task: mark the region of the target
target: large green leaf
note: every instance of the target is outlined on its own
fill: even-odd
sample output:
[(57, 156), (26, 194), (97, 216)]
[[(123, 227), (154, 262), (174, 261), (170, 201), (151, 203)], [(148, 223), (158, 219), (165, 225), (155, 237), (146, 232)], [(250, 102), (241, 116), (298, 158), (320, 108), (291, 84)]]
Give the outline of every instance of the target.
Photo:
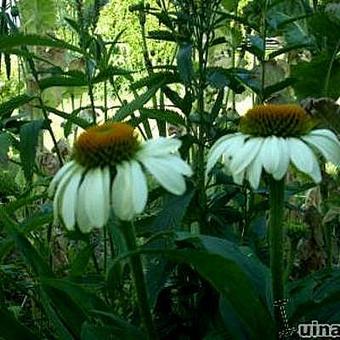
[[(252, 339), (275, 339), (274, 324), (269, 311), (261, 301), (259, 294), (252, 285), (249, 279), (237, 262), (212, 252), (185, 249), (181, 250), (162, 250), (161, 254), (167, 258), (174, 261), (187, 264), (194, 267), (200, 275), (208, 281), (221, 295), (230, 305), (237, 318)], [(234, 328), (226, 324), (228, 330), (231, 334)]]
[(38, 143), (39, 136), (44, 123), (44, 120), (34, 120), (23, 125), (20, 130), (20, 141), (19, 148), (22, 165), (26, 179), (30, 182), (32, 180), (34, 165), (35, 167), (36, 150)]
[(322, 54), (320, 55), (314, 56), (310, 62), (304, 61), (291, 66), (291, 76), (297, 79), (297, 82), (293, 86), (296, 95), (300, 100), (308, 97), (320, 98), (321, 97), (330, 97), (336, 100), (340, 95), (340, 89), (339, 85), (340, 81), (340, 60), (336, 59), (332, 62), (332, 59), (330, 55)]
[(321, 323), (338, 323), (340, 316), (340, 270), (335, 269), (331, 271), (327, 270), (312, 274), (307, 277), (291, 283), (289, 286), (289, 297), (290, 297), (287, 310), (291, 323), (300, 323), (306, 321), (317, 320)]

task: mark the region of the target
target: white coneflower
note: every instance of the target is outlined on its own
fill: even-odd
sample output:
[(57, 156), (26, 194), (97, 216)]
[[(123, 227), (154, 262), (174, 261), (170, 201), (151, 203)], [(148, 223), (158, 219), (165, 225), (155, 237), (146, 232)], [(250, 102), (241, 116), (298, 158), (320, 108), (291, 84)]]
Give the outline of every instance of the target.
[(133, 129), (130, 125), (123, 123), (106, 123), (102, 125), (91, 127), (80, 135), (74, 146), (73, 160), (64, 165), (55, 176), (50, 185), (49, 194), (54, 196), (54, 211), (55, 219), (60, 219), (68, 230), (75, 230), (76, 223), (82, 232), (88, 232), (94, 227), (102, 227), (107, 223), (112, 207), (116, 216), (122, 220), (129, 221), (133, 219), (135, 215), (141, 213), (145, 207), (148, 193), (145, 169), (152, 174), (163, 187), (170, 192), (177, 195), (183, 194), (186, 188), (184, 176), (190, 176), (192, 172), (188, 164), (179, 157), (177, 152), (181, 144), (180, 140), (163, 138), (140, 143)]
[(315, 121), (300, 107), (296, 105), (270, 105), (259, 105), (251, 109), (241, 119), (239, 132), (221, 137), (211, 148), (208, 156), (207, 173), (211, 170), (221, 156), (224, 164), (231, 173), (235, 183), (242, 184), (245, 177), (254, 189), (258, 188), (263, 169), (276, 180), (282, 179), (286, 173), (291, 162), (299, 170), (312, 178), (318, 184), (321, 180), (321, 175), (315, 151), (322, 154), (325, 159), (336, 165), (340, 163), (340, 143), (334, 133), (327, 129), (314, 129)]

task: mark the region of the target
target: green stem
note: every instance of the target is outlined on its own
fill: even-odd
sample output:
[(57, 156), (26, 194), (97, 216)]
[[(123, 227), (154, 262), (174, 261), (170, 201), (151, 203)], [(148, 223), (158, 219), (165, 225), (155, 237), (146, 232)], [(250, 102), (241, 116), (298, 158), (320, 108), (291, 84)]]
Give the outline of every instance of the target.
[[(135, 254), (131, 256), (130, 261), (131, 269), (138, 300), (139, 311), (142, 322), (145, 329), (148, 335), (148, 340), (153, 340), (158, 339), (156, 331), (154, 327), (151, 313), (149, 303), (145, 278), (144, 276), (142, 263), (140, 254)], [(125, 240), (128, 251), (136, 251), (138, 248), (136, 242), (136, 238), (133, 223), (127, 222), (123, 224), (121, 229), (124, 235)]]
[(280, 310), (284, 297), (283, 255), (283, 223), (284, 201), (284, 179), (278, 181), (271, 177), (270, 176), (269, 183), (270, 215), (269, 220), (269, 236), (270, 258), (270, 265), (272, 277), (272, 288), (274, 308), (274, 314), (278, 332), (283, 329), (284, 323), (283, 316)]

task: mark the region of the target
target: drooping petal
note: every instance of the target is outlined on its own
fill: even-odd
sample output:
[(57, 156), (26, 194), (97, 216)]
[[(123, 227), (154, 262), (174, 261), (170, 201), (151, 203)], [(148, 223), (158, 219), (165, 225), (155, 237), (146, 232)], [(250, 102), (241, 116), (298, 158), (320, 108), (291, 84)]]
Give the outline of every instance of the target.
[(255, 157), (253, 161), (251, 162), (247, 168), (247, 178), (250, 184), (253, 189), (257, 189), (259, 185), (261, 177), (262, 169), (262, 162), (260, 157)]
[(321, 182), (321, 177), (320, 170), (318, 165), (317, 160), (314, 154), (308, 146), (302, 141), (296, 138), (286, 138), (289, 146), (290, 158), (297, 169), (304, 173), (308, 175), (317, 183)]
[(139, 163), (133, 160), (129, 162), (130, 164), (132, 183), (132, 198), (133, 200), (134, 210), (137, 214), (141, 213), (144, 209), (146, 205), (148, 192), (147, 189), (147, 185), (146, 178)]
[(151, 139), (142, 144), (140, 150), (137, 152), (136, 157), (138, 159), (141, 157), (149, 156), (156, 157), (160, 157), (177, 151), (180, 147), (182, 142), (180, 140), (176, 139), (171, 139), (163, 137), (159, 137), (158, 139)]
[(112, 205), (115, 215), (122, 220), (127, 221), (131, 220), (135, 217), (136, 212), (134, 208), (133, 193), (133, 181), (131, 171), (131, 167), (128, 162), (123, 162), (117, 166), (117, 173), (114, 179), (112, 186), (112, 195), (111, 197), (112, 201)]
[(190, 177), (193, 173), (193, 172), (190, 166), (183, 160), (178, 156), (173, 155), (169, 155), (161, 158), (169, 164), (171, 164), (171, 171), (175, 171), (183, 175)]
[(83, 173), (83, 169), (77, 169), (72, 175), (69, 180), (62, 195), (61, 202), (61, 216), (65, 226), (69, 230), (74, 230), (76, 219), (76, 214), (78, 194), (78, 189)]
[(206, 170), (206, 174), (208, 174), (215, 165), (220, 157), (222, 156), (231, 145), (234, 142), (235, 138), (243, 142), (244, 138), (240, 137), (241, 133), (236, 133), (234, 134), (230, 134), (222, 137), (217, 140), (214, 144), (209, 151), (208, 156), (208, 158)]
[(171, 162), (166, 158), (147, 157), (143, 157), (141, 161), (146, 168), (156, 179), (165, 189), (172, 193), (176, 195), (180, 195), (184, 193), (186, 188), (185, 181), (181, 173), (178, 172), (176, 167), (173, 167)]
[(69, 181), (72, 177), (72, 176), (76, 171), (81, 169), (83, 171), (83, 167), (74, 166), (70, 168), (70, 171), (66, 171), (62, 177), (61, 178), (57, 186), (55, 196), (54, 194), (53, 206), (54, 220), (54, 224), (56, 224), (59, 218), (59, 216), (61, 212), (61, 205), (64, 192)]
[(85, 202), (85, 206), (89, 220), (93, 226), (100, 228), (104, 226), (107, 222), (108, 212), (110, 208), (110, 203), (108, 197), (105, 197), (106, 190), (104, 188), (104, 183), (102, 169), (98, 167), (90, 170), (86, 173), (83, 181), (81, 185), (84, 187)]
[(77, 223), (78, 227), (82, 233), (87, 233), (91, 231), (94, 226), (90, 221), (88, 216), (87, 211), (85, 204), (86, 198), (84, 187), (83, 185), (80, 185), (78, 192), (77, 213), (76, 212)]
[[(336, 139), (335, 134), (333, 139), (332, 132), (329, 131), (331, 134), (323, 132), (318, 134), (316, 133), (311, 133), (302, 137), (303, 140), (310, 145), (318, 150), (323, 155), (326, 160), (331, 162), (336, 165), (340, 164), (340, 142)], [(315, 130), (318, 131), (327, 131), (329, 130)]]
[(104, 201), (106, 205), (105, 213), (106, 212), (105, 218), (106, 222), (110, 216), (111, 206), (111, 187), (110, 183), (111, 181), (110, 168), (108, 167), (104, 167), (102, 170), (103, 191), (103, 193)]
[(267, 173), (271, 174), (276, 173), (280, 163), (280, 159), (281, 155), (280, 152), (281, 150), (278, 138), (275, 136), (272, 136), (264, 138), (262, 147), (261, 148), (260, 157), (264, 168)]
[(244, 143), (240, 149), (234, 147), (230, 152), (232, 158), (230, 164), (230, 169), (232, 173), (238, 173), (244, 170), (253, 160), (257, 155), (261, 147), (263, 142), (263, 138), (255, 137), (256, 138), (251, 138)]
[(63, 177), (67, 172), (72, 170), (75, 167), (82, 167), (79, 165), (74, 161), (71, 161), (67, 163), (60, 168), (53, 178), (49, 186), (48, 191), (48, 196), (51, 197), (52, 197), (55, 191), (58, 184)]
[(279, 137), (278, 139), (277, 137), (278, 143), (278, 153), (280, 156), (278, 165), (276, 169), (272, 174), (275, 180), (280, 180), (284, 177), (288, 170), (290, 159), (290, 155), (288, 146), (287, 142), (285, 138)]
[(232, 173), (233, 180), (236, 184), (241, 185), (242, 185), (244, 178), (245, 174), (245, 170), (243, 170), (237, 173)]
[(230, 171), (229, 167), (234, 156), (243, 146), (245, 141), (249, 136), (248, 135), (240, 134), (235, 134), (234, 138), (233, 138), (228, 141), (228, 145), (224, 150), (223, 154), (222, 155), (222, 162)]

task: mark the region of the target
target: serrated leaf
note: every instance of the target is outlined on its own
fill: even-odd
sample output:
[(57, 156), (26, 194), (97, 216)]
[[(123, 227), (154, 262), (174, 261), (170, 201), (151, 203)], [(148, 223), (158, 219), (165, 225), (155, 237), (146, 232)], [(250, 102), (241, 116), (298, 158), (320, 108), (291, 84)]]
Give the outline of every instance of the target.
[(44, 124), (44, 120), (36, 120), (25, 124), (20, 128), (20, 142), (19, 146), (20, 156), (25, 177), (28, 182), (31, 182), (33, 175), (33, 169), (35, 165), (36, 151), (38, 144), (39, 136), (42, 128)]
[(22, 106), (23, 105), (28, 103), (34, 99), (36, 97), (25, 94), (24, 95), (20, 95), (16, 96), (5, 102), (0, 104), (0, 117), (1, 119), (5, 119), (10, 117), (14, 110)]

